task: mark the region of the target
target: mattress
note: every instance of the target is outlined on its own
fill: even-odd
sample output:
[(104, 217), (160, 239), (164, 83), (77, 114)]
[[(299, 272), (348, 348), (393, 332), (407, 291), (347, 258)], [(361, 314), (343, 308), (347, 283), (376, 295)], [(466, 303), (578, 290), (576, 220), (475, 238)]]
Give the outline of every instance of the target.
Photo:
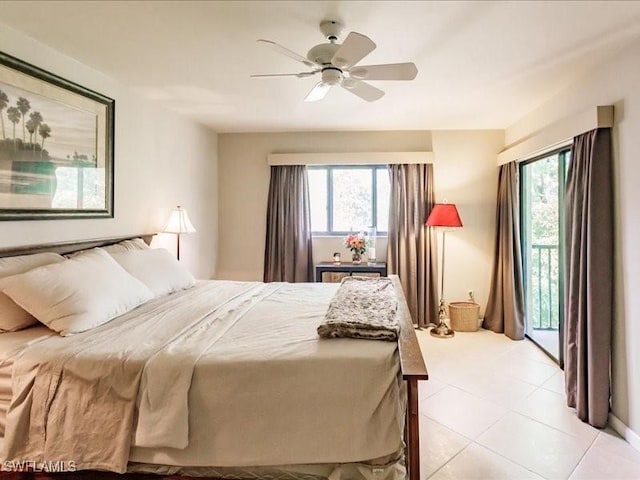
[(0, 333), (0, 436), (4, 435), (6, 423), (6, 416), (12, 396), (12, 375), (14, 360), (25, 348), (55, 334), (45, 326), (41, 325), (14, 332)]
[[(241, 467), (364, 462), (401, 453), (404, 422), (404, 401), (396, 342), (341, 339), (319, 339), (316, 330), (338, 285), (324, 284), (265, 284), (238, 282), (206, 281), (191, 289), (150, 302), (94, 330), (65, 338), (56, 336), (42, 340), (43, 344), (26, 350), (14, 367), (16, 372), (15, 393), (25, 400), (11, 409), (5, 441), (5, 458), (75, 458), (81, 468), (100, 468), (124, 472), (127, 460), (150, 465)], [(105, 451), (108, 463), (83, 462), (75, 447), (88, 445), (98, 429), (101, 439), (114, 439)], [(68, 403), (92, 405), (80, 415), (64, 420)], [(44, 420), (48, 434), (54, 440), (40, 446), (37, 428)], [(40, 407), (35, 401), (54, 387), (57, 397)], [(133, 431), (125, 429), (129, 418), (134, 418)], [(43, 370), (51, 370), (51, 376), (42, 380)], [(128, 407), (132, 401), (137, 410), (134, 414)], [(179, 443), (186, 434), (187, 446)]]

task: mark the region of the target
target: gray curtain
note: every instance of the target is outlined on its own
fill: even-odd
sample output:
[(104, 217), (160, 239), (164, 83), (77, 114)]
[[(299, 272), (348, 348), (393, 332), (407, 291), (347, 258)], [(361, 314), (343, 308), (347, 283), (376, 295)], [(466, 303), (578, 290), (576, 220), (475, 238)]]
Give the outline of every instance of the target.
[(280, 281), (285, 282), (309, 282), (313, 280), (312, 238), (311, 233), (308, 178), (305, 166), (272, 166), (268, 199), (266, 226), (267, 226), (264, 268), (264, 282)]
[(435, 202), (433, 179), (433, 168), (431, 164), (390, 165), (391, 192), (390, 197), (387, 261), (388, 272), (399, 276), (414, 322), (423, 327), (430, 323), (437, 323), (437, 283), (435, 236), (425, 225), (425, 221)]
[(596, 427), (605, 427), (608, 418), (610, 390), (610, 354), (613, 302), (612, 288), (613, 280), (613, 214), (611, 158), (611, 129), (597, 129), (574, 138), (566, 188), (565, 219), (565, 387), (568, 405), (576, 408), (579, 418)]
[(503, 333), (513, 340), (520, 340), (524, 338), (524, 305), (522, 261), (520, 237), (519, 216), (518, 165), (514, 162), (500, 166), (498, 186), (496, 220), (496, 232), (493, 270), (489, 296), (483, 323), (483, 327), (498, 333)]

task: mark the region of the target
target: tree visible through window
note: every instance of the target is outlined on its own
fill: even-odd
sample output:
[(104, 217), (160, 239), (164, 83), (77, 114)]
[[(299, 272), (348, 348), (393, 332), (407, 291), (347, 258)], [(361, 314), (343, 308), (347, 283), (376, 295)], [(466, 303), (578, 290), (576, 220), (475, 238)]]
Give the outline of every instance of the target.
[(360, 166), (308, 166), (312, 231), (317, 234), (342, 235), (348, 232), (366, 230), (370, 227), (375, 227), (379, 233), (386, 233), (388, 226), (389, 194), (390, 190), (388, 168), (384, 165), (364, 165)]

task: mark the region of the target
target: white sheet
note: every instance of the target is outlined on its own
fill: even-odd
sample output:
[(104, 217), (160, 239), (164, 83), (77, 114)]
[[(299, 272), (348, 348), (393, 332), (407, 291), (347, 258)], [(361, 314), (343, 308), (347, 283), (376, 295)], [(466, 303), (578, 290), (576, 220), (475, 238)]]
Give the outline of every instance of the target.
[[(251, 466), (364, 461), (396, 453), (402, 448), (403, 410), (396, 343), (345, 339), (319, 339), (316, 330), (338, 285), (324, 284), (284, 284), (268, 286), (236, 282), (207, 282), (187, 291), (155, 300), (94, 330), (68, 338), (50, 338), (36, 348), (27, 350), (20, 360), (21, 374), (14, 385), (14, 394), (23, 400), (11, 407), (5, 445), (5, 458), (72, 458), (83, 468), (123, 469), (109, 457), (110, 463), (101, 463), (101, 456), (120, 450), (134, 462), (190, 466)], [(183, 449), (163, 445), (172, 431), (169, 425), (178, 425), (186, 412), (187, 417), (176, 437), (187, 435), (188, 445)], [(122, 406), (135, 399), (138, 391), (138, 405), (148, 404), (137, 426), (129, 424), (135, 416)], [(82, 458), (84, 445), (103, 449), (86, 461)], [(150, 442), (155, 447), (129, 446), (132, 431), (136, 433), (136, 443)], [(192, 365), (191, 373), (172, 369), (176, 364)], [(67, 409), (69, 403), (89, 406), (82, 411)], [(46, 446), (37, 433), (46, 424)], [(229, 316), (216, 317), (226, 304)], [(166, 413), (176, 416), (163, 424)], [(47, 397), (46, 405), (39, 403), (39, 396)], [(234, 303), (233, 295), (246, 295)], [(53, 376), (37, 378), (49, 371)]]
[(245, 283), (201, 322), (191, 326), (181, 335), (174, 338), (161, 350), (154, 354), (146, 363), (143, 370), (138, 401), (137, 426), (133, 445), (143, 447), (163, 447), (183, 449), (189, 445), (189, 392), (196, 363), (205, 359), (207, 354), (235, 324), (246, 316), (247, 312), (281, 288), (283, 284)]
[(6, 424), (6, 415), (12, 396), (12, 384), (11, 386), (14, 359), (18, 355), (28, 346), (55, 334), (45, 326), (41, 325), (14, 332), (0, 333), (0, 436), (4, 435)]
[(401, 449), (404, 417), (400, 395), (399, 367), (396, 343), (348, 339), (320, 339), (316, 331), (338, 286), (334, 284), (282, 284), (280, 288), (264, 299), (259, 306), (250, 310), (205, 352), (195, 366), (189, 397), (189, 444), (185, 449), (165, 448), (143, 448), (135, 444), (129, 458), (136, 462), (190, 466), (251, 466), (364, 461), (395, 453)]

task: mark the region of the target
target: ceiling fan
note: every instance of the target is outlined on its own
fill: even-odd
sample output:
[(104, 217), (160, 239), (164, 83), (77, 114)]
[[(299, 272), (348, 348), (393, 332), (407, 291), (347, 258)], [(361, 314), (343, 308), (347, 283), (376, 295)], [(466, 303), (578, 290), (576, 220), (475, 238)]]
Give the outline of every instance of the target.
[(322, 78), (314, 87), (305, 98), (306, 102), (321, 100), (333, 86), (340, 86), (348, 91), (369, 102), (375, 101), (384, 96), (384, 92), (363, 80), (413, 80), (417, 74), (417, 69), (414, 63), (402, 63), (360, 66), (355, 65), (376, 48), (376, 44), (366, 36), (355, 32), (350, 32), (342, 44), (336, 43), (343, 30), (343, 25), (336, 21), (325, 20), (320, 23), (320, 30), (329, 42), (317, 45), (310, 49), (305, 57), (294, 52), (272, 41), (261, 39), (256, 41), (269, 45), (277, 51), (309, 67), (311, 71), (296, 73), (254, 75), (250, 77), (273, 77), (292, 76), (300, 78), (310, 77), (320, 73)]

